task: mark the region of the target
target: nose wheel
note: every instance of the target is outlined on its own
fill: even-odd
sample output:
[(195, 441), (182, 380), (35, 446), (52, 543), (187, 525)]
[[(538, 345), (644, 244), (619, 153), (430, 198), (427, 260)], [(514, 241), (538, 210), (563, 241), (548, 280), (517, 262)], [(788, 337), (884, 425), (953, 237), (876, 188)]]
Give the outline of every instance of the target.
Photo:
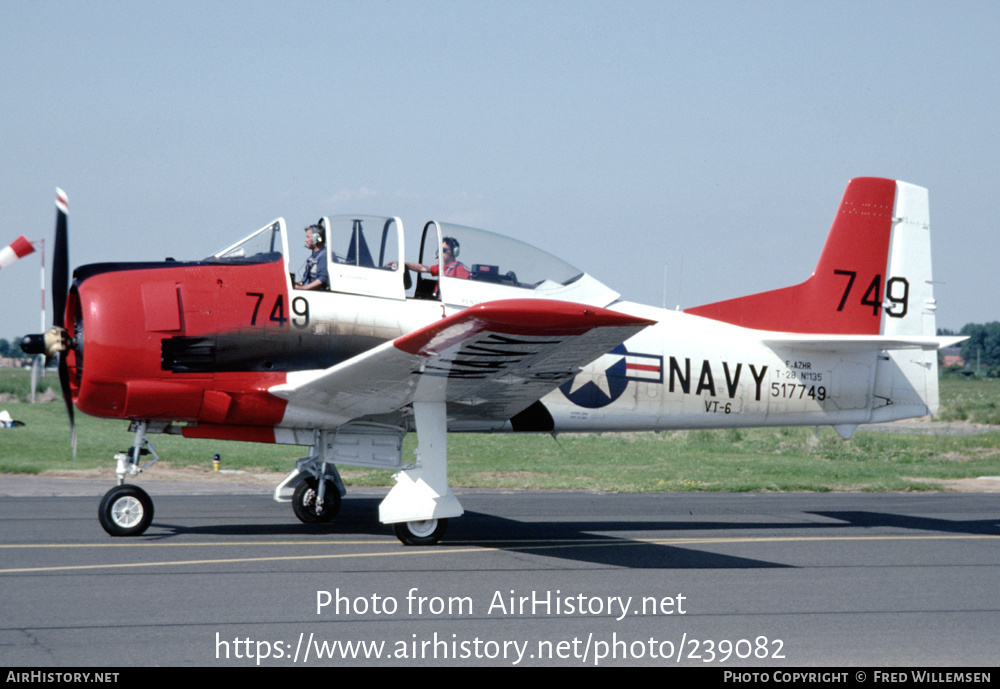
[(101, 525), (108, 534), (119, 537), (138, 536), (145, 532), (152, 520), (154, 512), (152, 500), (144, 490), (135, 485), (122, 484), (114, 487), (105, 494), (100, 503), (98, 515)]

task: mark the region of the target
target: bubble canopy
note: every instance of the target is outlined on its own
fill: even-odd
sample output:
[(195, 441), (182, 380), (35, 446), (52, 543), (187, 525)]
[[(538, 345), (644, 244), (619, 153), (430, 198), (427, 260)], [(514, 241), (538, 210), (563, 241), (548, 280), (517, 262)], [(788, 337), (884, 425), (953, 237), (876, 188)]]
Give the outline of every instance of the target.
[(429, 238), (428, 230), (436, 224), (442, 242), (455, 243), (455, 259), (464, 265), (470, 274), (468, 279), (496, 283), (524, 289), (537, 290), (552, 289), (571, 284), (583, 276), (583, 272), (566, 262), (530, 244), (488, 231), (449, 223), (429, 223), (425, 226), (421, 257), (421, 263), (437, 263), (440, 253), (438, 245)]
[[(417, 262), (423, 269), (419, 271), (406, 269), (415, 266), (405, 255), (403, 222), (398, 217), (366, 216), (322, 217), (318, 222), (326, 237), (326, 258), (330, 280), (326, 292), (359, 294), (396, 299), (431, 299), (460, 307), (497, 299), (512, 298), (549, 298), (606, 306), (618, 298), (618, 294), (579, 269), (536, 246), (501, 234), (457, 224), (431, 221), (423, 225)], [(286, 272), (294, 272), (285, 222), (280, 218), (204, 260), (215, 263), (267, 263), (283, 261)]]

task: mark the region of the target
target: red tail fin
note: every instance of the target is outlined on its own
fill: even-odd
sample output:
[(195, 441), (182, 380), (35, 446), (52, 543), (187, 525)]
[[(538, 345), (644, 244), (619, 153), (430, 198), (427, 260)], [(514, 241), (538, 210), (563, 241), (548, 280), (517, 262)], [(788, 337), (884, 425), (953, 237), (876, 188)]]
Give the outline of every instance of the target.
[(722, 321), (747, 328), (798, 333), (860, 334), (880, 334), (883, 300), (883, 281), (886, 277), (896, 189), (895, 180), (875, 178), (856, 178), (849, 182), (815, 271), (805, 282), (793, 286), (686, 309), (687, 313)]

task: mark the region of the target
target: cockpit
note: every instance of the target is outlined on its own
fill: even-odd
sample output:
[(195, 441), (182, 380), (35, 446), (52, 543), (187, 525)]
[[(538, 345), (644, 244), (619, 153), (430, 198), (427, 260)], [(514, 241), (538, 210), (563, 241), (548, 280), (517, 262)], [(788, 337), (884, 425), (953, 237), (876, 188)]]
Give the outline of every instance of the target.
[[(329, 277), (329, 292), (366, 295), (394, 299), (435, 300), (458, 306), (467, 306), (491, 300), (517, 298), (552, 298), (604, 306), (615, 300), (619, 295), (580, 270), (542, 250), (515, 239), (483, 230), (449, 223), (427, 222), (423, 228), (416, 260), (406, 261), (403, 223), (396, 217), (350, 215), (321, 218), (317, 223), (324, 230), (326, 267)], [(206, 261), (231, 264), (284, 262), (291, 286), (296, 284), (296, 268), (306, 256), (289, 257), (289, 242), (284, 220), (278, 220), (210, 257)]]
[[(567, 285), (581, 278), (583, 273), (569, 264), (534, 247), (514, 239), (482, 230), (452, 224), (430, 221), (424, 227), (418, 261), (422, 264), (436, 264), (440, 259), (442, 276), (529, 290), (545, 290)], [(449, 270), (450, 265), (461, 266)]]

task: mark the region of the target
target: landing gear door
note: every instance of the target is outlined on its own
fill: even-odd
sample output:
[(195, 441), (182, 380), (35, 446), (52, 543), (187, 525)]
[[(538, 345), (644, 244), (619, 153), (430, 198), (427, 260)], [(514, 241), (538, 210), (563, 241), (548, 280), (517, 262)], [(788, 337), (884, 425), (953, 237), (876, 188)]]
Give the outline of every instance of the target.
[(324, 219), (327, 227), (330, 287), (330, 291), (403, 300), (405, 296), (403, 250), (404, 242), (402, 221), (396, 217), (362, 216), (338, 216)]

